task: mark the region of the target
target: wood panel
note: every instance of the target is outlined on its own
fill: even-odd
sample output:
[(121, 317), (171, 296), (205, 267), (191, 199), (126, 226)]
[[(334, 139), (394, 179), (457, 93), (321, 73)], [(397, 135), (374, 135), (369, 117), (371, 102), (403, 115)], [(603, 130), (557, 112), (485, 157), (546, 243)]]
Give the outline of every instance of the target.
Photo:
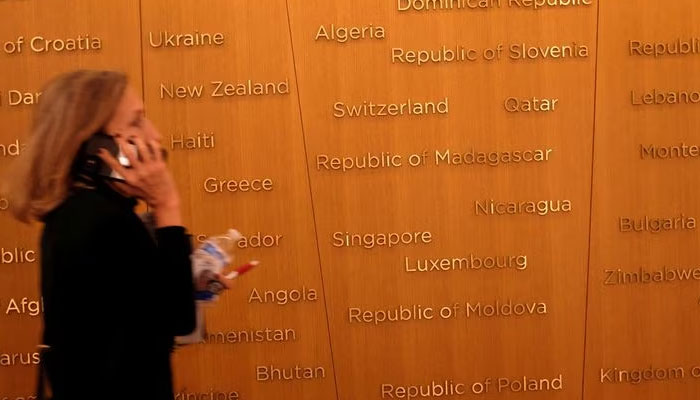
[[(398, 398), (409, 393), (456, 393), (455, 397), (573, 399), (581, 397), (593, 117), (596, 20), (596, 4), (538, 9), (516, 6), (527, 2), (483, 2), (485, 9), (456, 8), (477, 2), (352, 1), (289, 0), (290, 14), (325, 288), (340, 400)], [(370, 235), (406, 233), (406, 244), (360, 244), (361, 240), (344, 242), (345, 234)], [(515, 151), (543, 151), (543, 161), (516, 162)], [(480, 262), (491, 264), (495, 258), (507, 260), (508, 268), (478, 268)], [(427, 103), (427, 115), (407, 103)], [(532, 111), (525, 111), (525, 99), (530, 99)], [(428, 272), (414, 271), (427, 264)]]
[[(640, 0), (536, 8), (527, 1), (485, 1), (482, 8), (469, 9), (470, 2), (273, 0), (266, 2), (211, 0), (178, 4), (164, 0), (40, 2), (33, 0), (0, 0), (0, 46), (0, 170), (5, 169), (26, 136), (32, 104), (15, 103), (57, 73), (81, 67), (125, 70), (145, 97), (148, 115), (161, 130), (183, 198), (186, 223), (199, 238), (237, 226), (251, 242), (237, 251), (241, 262), (257, 257), (264, 264), (207, 311), (209, 342), (177, 350), (175, 358), (176, 390), (181, 398), (205, 393), (244, 399), (342, 399), (406, 398), (411, 391), (453, 392), (453, 397), (572, 399), (591, 399), (697, 398), (700, 355), (691, 341), (700, 328), (693, 318), (698, 306), (697, 195), (693, 162), (700, 154), (694, 135), (700, 83), (694, 71), (700, 51), (699, 6), (689, 0), (668, 3)], [(0, 398), (27, 397), (34, 384), (32, 355), (40, 333), (37, 262), (17, 262), (14, 254), (36, 251), (38, 226), (22, 227), (10, 219), (0, 198)], [(45, 51), (33, 38), (76, 39), (101, 38), (99, 50)], [(546, 161), (514, 161), (515, 151), (541, 151)], [(494, 257), (507, 259), (509, 268), (485, 268)], [(670, 104), (669, 92), (683, 92), (679, 104)], [(517, 387), (522, 380), (535, 379), (528, 391)], [(514, 107), (536, 106), (539, 110), (515, 112)], [(400, 243), (381, 242), (394, 232)], [(271, 368), (284, 376), (268, 380)]]
[[(138, 0), (106, 0), (98, 2), (87, 0), (73, 0), (68, 7), (64, 2), (27, 1), (0, 1), (0, 149), (0, 172), (5, 170), (26, 142), (31, 114), (42, 85), (49, 79), (62, 72), (82, 68), (99, 68), (120, 70), (127, 73), (139, 92), (141, 88), (141, 66)], [(38, 226), (22, 226), (10, 218), (6, 211), (7, 204), (0, 200), (0, 305), (0, 398), (20, 398), (33, 394), (36, 344), (40, 343), (41, 300), (39, 296), (38, 262), (24, 262), (15, 255), (29, 253), (34, 260), (38, 244)], [(97, 336), (100, 332), (85, 332)]]
[[(195, 393), (234, 393), (242, 399), (329, 399), (336, 396), (316, 241), (285, 1), (279, 0), (265, 2), (214, 0), (174, 4), (168, 0), (142, 2), (146, 106), (148, 115), (160, 129), (171, 150), (171, 163), (183, 197), (187, 225), (198, 235), (220, 235), (232, 227), (239, 229), (249, 240), (248, 248), (236, 250), (239, 263), (258, 258), (263, 264), (237, 283), (234, 289), (207, 311), (209, 338), (207, 343), (183, 349), (176, 354), (176, 391), (184, 395)], [(249, 342), (241, 332), (261, 332), (266, 340)], [(187, 38), (169, 35), (196, 35), (204, 45), (188, 45)], [(199, 136), (201, 140), (190, 149), (179, 141)], [(256, 235), (275, 238), (258, 246)], [(211, 180), (237, 182), (213, 185)], [(267, 338), (266, 330), (273, 330), (272, 339)], [(261, 94), (257, 84), (265, 86)]]
[[(640, 0), (629, 2), (606, 1), (601, 3), (599, 27), (600, 47), (598, 71), (593, 199), (586, 364), (586, 399), (688, 399), (700, 396), (700, 383), (692, 374), (700, 363), (700, 349), (692, 343), (700, 332), (698, 318), (698, 233), (693, 223), (699, 216), (696, 159), (700, 117), (697, 111), (700, 86), (698, 50), (700, 3), (688, 0), (669, 2)], [(693, 92), (691, 102), (660, 104), (666, 92)]]

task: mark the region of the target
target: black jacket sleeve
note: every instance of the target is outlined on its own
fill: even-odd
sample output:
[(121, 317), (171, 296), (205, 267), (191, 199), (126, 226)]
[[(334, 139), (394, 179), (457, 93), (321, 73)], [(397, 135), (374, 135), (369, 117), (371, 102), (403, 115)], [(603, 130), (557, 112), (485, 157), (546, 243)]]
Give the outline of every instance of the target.
[(196, 313), (192, 269), (190, 256), (192, 252), (191, 237), (186, 232), (185, 228), (180, 226), (173, 226), (155, 229), (155, 235), (158, 252), (158, 256), (164, 277), (164, 297), (168, 305), (166, 318), (169, 323), (169, 329), (173, 336), (186, 335), (194, 331), (196, 324)]
[(115, 269), (122, 269), (119, 286), (126, 290), (125, 295), (135, 297), (137, 302), (148, 303), (135, 306), (152, 307), (154, 311), (153, 318), (158, 323), (158, 330), (167, 336), (187, 335), (196, 328), (196, 312), (194, 296), (194, 288), (190, 256), (192, 251), (191, 238), (183, 226), (172, 226), (155, 229), (153, 237), (138, 216), (132, 214), (113, 217), (104, 229), (109, 229), (111, 240), (107, 240), (105, 254), (114, 254)]

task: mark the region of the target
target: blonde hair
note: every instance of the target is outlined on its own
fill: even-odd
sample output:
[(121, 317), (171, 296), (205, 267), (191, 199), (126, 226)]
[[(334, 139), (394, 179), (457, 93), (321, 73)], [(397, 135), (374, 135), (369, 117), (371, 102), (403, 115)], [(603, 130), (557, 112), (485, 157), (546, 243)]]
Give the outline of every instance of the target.
[(2, 191), (9, 204), (9, 209), (18, 220), (25, 222), (39, 220), (65, 200), (74, 183), (72, 173), (73, 164), (82, 143), (107, 124), (114, 113), (126, 89), (127, 77), (120, 72), (105, 71), (79, 70), (58, 76), (47, 84), (43, 89), (33, 119), (30, 138), (26, 147), (11, 167), (4, 179)]

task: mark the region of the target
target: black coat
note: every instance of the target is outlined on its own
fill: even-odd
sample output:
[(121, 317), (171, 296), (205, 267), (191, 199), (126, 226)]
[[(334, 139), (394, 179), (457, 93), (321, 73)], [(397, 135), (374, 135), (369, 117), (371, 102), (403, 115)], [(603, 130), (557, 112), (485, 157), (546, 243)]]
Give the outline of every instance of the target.
[(107, 399), (173, 399), (170, 359), (174, 336), (191, 333), (195, 326), (195, 307), (190, 259), (191, 239), (183, 227), (175, 226), (156, 229), (153, 236), (134, 211), (135, 201), (122, 196), (103, 183), (95, 189), (76, 189), (67, 200), (45, 217), (41, 243), (42, 294), (44, 299), (44, 344), (51, 346), (43, 362), (56, 400)]

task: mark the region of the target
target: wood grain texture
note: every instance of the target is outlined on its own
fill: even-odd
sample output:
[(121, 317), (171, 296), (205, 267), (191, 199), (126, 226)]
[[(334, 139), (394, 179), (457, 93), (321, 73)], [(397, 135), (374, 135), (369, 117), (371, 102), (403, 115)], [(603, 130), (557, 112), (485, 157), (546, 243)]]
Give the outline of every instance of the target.
[[(252, 243), (236, 251), (238, 263), (259, 258), (263, 266), (237, 282), (235, 288), (206, 312), (210, 342), (178, 349), (174, 358), (177, 394), (236, 394), (241, 399), (401, 399), (401, 389), (451, 387), (455, 398), (518, 399), (681, 399), (697, 397), (700, 356), (692, 341), (700, 328), (693, 318), (698, 307), (697, 232), (688, 222), (698, 216), (695, 163), (700, 80), (694, 72), (700, 61), (699, 5), (690, 0), (614, 2), (534, 10), (501, 0), (501, 6), (475, 10), (401, 10), (409, 1), (213, 0), (194, 2), (116, 0), (56, 2), (0, 0), (0, 151), (26, 137), (32, 105), (14, 105), (9, 91), (33, 92), (59, 72), (86, 67), (124, 70), (144, 97), (148, 115), (162, 133), (183, 200), (185, 222), (198, 239), (237, 227)], [(10, 311), (11, 301), (38, 300), (38, 263), (0, 264), (0, 357), (9, 354), (17, 365), (0, 367), (0, 399), (29, 396), (34, 384), (34, 365), (20, 365), (36, 350), (41, 317)], [(8, 218), (0, 198), (0, 257), (14, 257), (15, 249), (36, 250), (38, 226), (22, 227)], [(99, 36), (103, 44), (98, 51), (33, 52), (28, 41), (39, 35), (49, 40)], [(491, 203), (552, 201), (555, 207), (567, 200), (572, 210), (486, 216)], [(449, 110), (423, 115), (349, 117), (347, 105), (360, 111), (397, 110), (408, 103), (447, 102)], [(605, 284), (607, 280), (640, 272), (682, 270), (691, 277), (684, 282)], [(526, 268), (439, 271), (487, 257), (527, 256)], [(408, 244), (341, 244), (343, 234), (405, 234)], [(506, 99), (557, 99), (546, 112), (508, 112)], [(264, 380), (264, 367), (294, 372), (295, 366), (323, 372), (323, 378)], [(542, 149), (549, 157), (543, 162), (490, 162), (488, 156)], [(688, 90), (691, 104), (645, 104), (644, 94)], [(518, 391), (513, 382), (525, 378), (555, 382), (561, 373), (562, 389)], [(531, 306), (535, 315), (487, 316), (495, 304)], [(670, 218), (674, 229), (649, 232), (645, 219)], [(651, 54), (685, 40), (689, 42), (688, 55)], [(621, 217), (646, 224), (644, 232), (621, 232)], [(401, 166), (355, 168), (357, 163), (387, 159)], [(685, 144), (687, 156), (663, 157), (664, 149)], [(456, 153), (469, 158), (482, 152), (487, 159), (456, 166)], [(376, 321), (380, 311), (396, 312), (407, 321)], [(684, 374), (677, 379), (645, 379), (649, 367), (656, 374)], [(250, 190), (246, 182), (267, 180), (272, 190)], [(25, 41), (23, 53), (7, 54), (21, 35)], [(255, 94), (256, 82), (283, 93)], [(501, 58), (483, 59), (486, 49), (500, 49)], [(522, 45), (533, 52), (531, 58), (516, 57)], [(0, 171), (14, 158), (0, 153)], [(421, 261), (433, 271), (409, 272)], [(490, 378), (488, 393), (472, 393)], [(569, 56), (555, 56), (562, 45), (572, 49)], [(475, 60), (445, 61), (450, 53)], [(273, 333), (285, 339), (258, 340)], [(257, 235), (270, 241), (258, 246)]]
[[(148, 115), (161, 130), (166, 142), (204, 132), (213, 133), (216, 147), (209, 149), (183, 150), (177, 145), (171, 149), (171, 164), (180, 187), (187, 224), (195, 234), (220, 235), (233, 226), (249, 237), (259, 231), (266, 235), (282, 236), (277, 247), (236, 250), (238, 264), (258, 258), (262, 265), (236, 283), (235, 288), (207, 312), (209, 333), (270, 329), (295, 330), (295, 337), (288, 342), (223, 344), (211, 343), (186, 348), (176, 354), (176, 391), (181, 392), (237, 391), (242, 399), (269, 398), (304, 399), (310, 398), (329, 399), (335, 396), (334, 381), (314, 227), (285, 1), (264, 2), (214, 0), (177, 5), (165, 0), (143, 2), (143, 22), (146, 108)], [(163, 31), (176, 34), (207, 33), (223, 35), (223, 44), (192, 48), (153, 47), (149, 37)], [(208, 193), (204, 184), (207, 178), (230, 180), (272, 179), (273, 191)], [(247, 80), (255, 82), (289, 82), (288, 94), (217, 96), (226, 92), (216, 82), (248, 85)], [(279, 368), (322, 367), (326, 378), (309, 380), (297, 379), (278, 381), (258, 380), (257, 369), (265, 366)], [(253, 289), (262, 295), (267, 291), (294, 295), (292, 291), (316, 291), (316, 300), (263, 303), (254, 300)], [(161, 99), (161, 84), (204, 86), (202, 98), (172, 99), (168, 95)]]
[[(508, 8), (484, 11), (398, 12), (396, 2), (335, 2), (290, 0), (290, 13), (319, 240), (340, 399), (380, 398), (384, 388), (448, 382), (465, 383), (470, 396), (472, 384), (491, 378), (494, 385), (483, 398), (516, 399), (525, 395), (504, 389), (499, 394), (496, 379), (553, 378), (563, 375), (563, 390), (540, 391), (534, 397), (545, 399), (579, 399), (581, 384), (591, 160), (596, 19), (596, 7), (535, 12)], [(449, 97), (449, 115), (342, 118), (334, 117), (334, 103), (436, 101)], [(406, 272), (405, 260), (463, 257), (526, 255), (529, 262), (525, 270), (486, 271)], [(547, 163), (451, 166), (435, 163), (435, 151), (476, 152), (512, 151), (539, 148), (554, 149)], [(504, 44), (503, 58), (499, 61), (432, 63), (419, 66), (392, 62), (394, 48), (438, 50), (462, 46), (482, 51)], [(342, 232), (365, 233), (431, 231), (432, 243), (368, 249), (333, 245), (333, 233)], [(570, 200), (572, 212), (545, 215), (476, 216), (475, 201)], [(458, 316), (454, 318), (372, 324), (353, 320), (351, 309), (375, 311), (419, 305), (437, 310), (459, 304)], [(400, 154), (404, 166), (339, 172), (320, 166), (318, 156), (353, 157), (369, 153)], [(522, 61), (509, 58), (510, 45), (521, 43), (541, 47), (574, 43), (589, 46), (589, 57)], [(547, 314), (515, 317), (466, 317), (465, 305), (496, 303), (547, 303)], [(316, 38), (322, 26), (331, 27), (380, 26), (386, 29), (386, 39), (361, 39), (340, 43)], [(512, 114), (503, 109), (506, 97), (558, 97), (559, 105), (553, 113)], [(428, 165), (410, 167), (408, 155), (428, 153)]]
[[(697, 144), (700, 121), (696, 104), (632, 105), (632, 90), (638, 95), (654, 91), (697, 91), (700, 87), (700, 78), (696, 72), (700, 64), (697, 54), (648, 56), (637, 54), (635, 41), (646, 43), (670, 43), (699, 37), (700, 4), (692, 1), (661, 2), (649, 1), (618, 2), (606, 1), (601, 3), (599, 30), (600, 40), (598, 73), (589, 298), (586, 368), (586, 399), (681, 399), (698, 397), (700, 389), (697, 379), (691, 376), (692, 368), (700, 363), (700, 349), (693, 343), (700, 330), (698, 319), (698, 280), (618, 284), (617, 273), (611, 276), (606, 271), (633, 273), (696, 268), (698, 260), (698, 235), (696, 229), (653, 232), (620, 232), (620, 218), (640, 219), (694, 217), (699, 216), (696, 160), (691, 157), (670, 159), (643, 157), (640, 145), (663, 147)], [(615, 368), (635, 374), (650, 368), (664, 370), (684, 367), (686, 378), (663, 381), (622, 377), (623, 381), (608, 381), (608, 371)]]

